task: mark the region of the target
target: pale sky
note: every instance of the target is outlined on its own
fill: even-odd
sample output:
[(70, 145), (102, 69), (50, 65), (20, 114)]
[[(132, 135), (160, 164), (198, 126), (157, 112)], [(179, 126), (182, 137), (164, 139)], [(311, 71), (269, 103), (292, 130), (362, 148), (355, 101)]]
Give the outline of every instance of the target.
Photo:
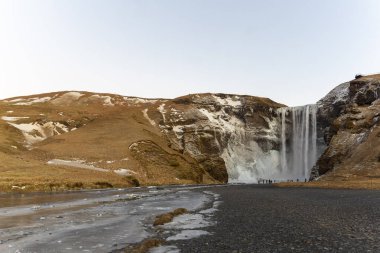
[(192, 93), (208, 92), (242, 94), (268, 97), (288, 105), (302, 105), (316, 102), (338, 84), (351, 79), (358, 73), (380, 73), (380, 0), (169, 0), (0, 0), (0, 98), (64, 90), (81, 90), (112, 93), (130, 96), (171, 98)]

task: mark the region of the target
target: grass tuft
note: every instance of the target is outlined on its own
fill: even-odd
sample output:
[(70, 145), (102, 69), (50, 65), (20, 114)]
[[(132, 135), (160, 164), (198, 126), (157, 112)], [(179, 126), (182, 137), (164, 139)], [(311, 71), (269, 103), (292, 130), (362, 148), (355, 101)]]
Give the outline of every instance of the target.
[(181, 215), (185, 213), (187, 213), (187, 209), (183, 208), (178, 208), (171, 212), (163, 214), (156, 216), (156, 218), (153, 224), (153, 226), (163, 225), (172, 221), (174, 217)]

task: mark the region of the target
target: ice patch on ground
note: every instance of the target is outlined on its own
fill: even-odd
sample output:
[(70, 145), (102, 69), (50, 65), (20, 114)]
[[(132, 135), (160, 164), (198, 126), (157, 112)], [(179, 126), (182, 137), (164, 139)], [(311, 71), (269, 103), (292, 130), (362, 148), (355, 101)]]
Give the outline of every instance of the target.
[(205, 217), (201, 214), (184, 214), (174, 218), (173, 221), (164, 225), (164, 228), (169, 229), (191, 229), (207, 227), (213, 224), (209, 221), (205, 220)]
[(68, 160), (55, 159), (48, 161), (47, 164), (52, 165), (60, 165), (72, 167), (80, 168), (98, 171), (105, 172), (109, 172), (109, 170), (101, 168), (98, 168), (92, 165), (86, 164), (86, 161), (84, 160)]
[(206, 231), (200, 230), (183, 230), (178, 234), (171, 236), (166, 239), (167, 241), (182, 240), (186, 240), (196, 238), (205, 235), (209, 235), (210, 233)]
[[(209, 235), (210, 233), (199, 228), (205, 228), (216, 224), (211, 220), (214, 212), (216, 212), (218, 207), (221, 202), (216, 200), (219, 199), (220, 195), (210, 191), (203, 191), (203, 194), (210, 195), (206, 198), (214, 200), (211, 208), (201, 210), (200, 212), (198, 208), (198, 213), (189, 213), (181, 215), (176, 217), (170, 222), (160, 227), (164, 229), (175, 233), (174, 235), (170, 235), (166, 240), (168, 241), (185, 240), (199, 237), (205, 235)], [(178, 191), (179, 194), (186, 194), (186, 190), (182, 191)]]
[(178, 253), (181, 251), (175, 246), (158, 246), (160, 247), (155, 247), (149, 250), (148, 252), (151, 253)]

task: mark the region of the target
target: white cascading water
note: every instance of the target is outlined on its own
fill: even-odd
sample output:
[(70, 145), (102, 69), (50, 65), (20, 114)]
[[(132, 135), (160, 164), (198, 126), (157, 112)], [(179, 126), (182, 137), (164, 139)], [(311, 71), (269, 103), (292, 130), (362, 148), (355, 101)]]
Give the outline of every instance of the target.
[[(306, 106), (282, 108), (280, 109), (281, 119), (281, 162), (281, 173), (285, 180), (308, 180), (313, 166), (315, 165), (317, 158), (317, 128), (316, 115), (317, 109), (316, 105), (306, 105)], [(291, 118), (291, 132), (287, 131), (286, 118), (288, 114)], [(289, 133), (289, 140), (287, 143), (287, 133)]]
[[(261, 139), (257, 139), (256, 130), (246, 131), (243, 125), (237, 125), (231, 129), (227, 147), (223, 149), (221, 156), (225, 162), (228, 171), (230, 183), (256, 183), (272, 181), (300, 181), (309, 180), (310, 173), (317, 160), (317, 134), (316, 117), (317, 105), (307, 105), (298, 107), (289, 107), (279, 108), (277, 112), (280, 117), (273, 120), (266, 118), (269, 128), (266, 132), (266, 136), (261, 133)], [(272, 144), (273, 140), (278, 138), (280, 136), (280, 149), (276, 148)], [(268, 150), (263, 148), (265, 145), (273, 147)], [(266, 138), (269, 143), (264, 143)], [(215, 144), (220, 147), (219, 143)]]

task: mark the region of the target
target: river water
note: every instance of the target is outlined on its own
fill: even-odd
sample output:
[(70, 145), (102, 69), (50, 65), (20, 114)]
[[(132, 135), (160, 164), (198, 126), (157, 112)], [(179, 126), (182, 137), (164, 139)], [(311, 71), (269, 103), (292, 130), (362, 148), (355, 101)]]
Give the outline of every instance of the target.
[[(213, 225), (212, 214), (217, 210), (218, 202), (218, 195), (207, 190), (208, 186), (181, 186), (177, 187), (157, 187), (85, 191), (61, 193), (36, 193), (22, 194), (18, 193), (0, 194), (0, 252), (110, 252), (122, 249), (129, 245), (140, 242), (146, 238), (157, 237), (159, 232), (161, 238), (168, 240), (187, 239), (207, 234), (202, 228)], [(174, 219), (174, 221), (158, 229), (152, 226), (155, 216), (160, 214), (169, 212), (177, 208), (187, 208), (190, 213)]]

